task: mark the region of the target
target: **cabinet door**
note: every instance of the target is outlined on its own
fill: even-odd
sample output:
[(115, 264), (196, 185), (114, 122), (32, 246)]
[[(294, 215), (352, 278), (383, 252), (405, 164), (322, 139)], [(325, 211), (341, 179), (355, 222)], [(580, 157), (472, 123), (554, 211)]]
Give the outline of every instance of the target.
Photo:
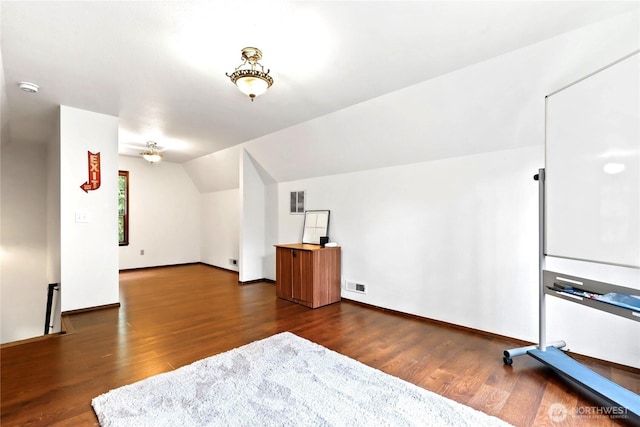
[(293, 268), (293, 250), (284, 248), (276, 248), (276, 293), (279, 298), (292, 299), (292, 288), (293, 282), (292, 278)]
[(293, 250), (293, 282), (292, 286), (293, 298), (304, 302), (311, 303), (313, 299), (313, 259), (314, 255), (312, 251), (307, 251)]

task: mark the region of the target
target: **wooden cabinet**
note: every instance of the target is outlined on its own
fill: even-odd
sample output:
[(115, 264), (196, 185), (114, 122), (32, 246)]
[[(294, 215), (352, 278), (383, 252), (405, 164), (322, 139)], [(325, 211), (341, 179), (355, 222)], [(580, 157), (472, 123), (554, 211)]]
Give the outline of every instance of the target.
[(315, 308), (340, 301), (341, 295), (341, 247), (335, 247), (323, 248), (319, 245), (303, 244), (287, 244), (285, 245), (276, 245), (276, 293), (278, 297), (310, 307)]

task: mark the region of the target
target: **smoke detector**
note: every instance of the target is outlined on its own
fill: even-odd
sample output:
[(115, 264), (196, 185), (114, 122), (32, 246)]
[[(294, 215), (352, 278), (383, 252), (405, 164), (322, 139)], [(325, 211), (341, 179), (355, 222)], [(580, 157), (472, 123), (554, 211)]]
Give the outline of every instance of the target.
[(37, 93), (39, 89), (39, 86), (33, 83), (27, 82), (19, 82), (18, 85), (21, 90), (28, 93)]

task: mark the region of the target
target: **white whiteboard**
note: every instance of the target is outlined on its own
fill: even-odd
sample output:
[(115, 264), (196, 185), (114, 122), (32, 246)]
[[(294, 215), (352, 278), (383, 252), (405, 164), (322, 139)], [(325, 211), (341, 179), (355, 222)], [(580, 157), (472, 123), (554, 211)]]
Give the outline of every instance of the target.
[(563, 89), (548, 96), (546, 100), (545, 186), (546, 194), (546, 255), (640, 268), (640, 53), (636, 52), (626, 58)]

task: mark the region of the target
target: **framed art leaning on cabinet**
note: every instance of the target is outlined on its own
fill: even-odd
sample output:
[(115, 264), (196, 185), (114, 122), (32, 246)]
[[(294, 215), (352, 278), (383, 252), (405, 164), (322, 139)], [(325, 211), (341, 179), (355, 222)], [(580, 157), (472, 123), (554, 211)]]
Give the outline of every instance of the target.
[(305, 212), (305, 217), (303, 231), (302, 243), (313, 244), (320, 244), (320, 237), (324, 237), (328, 236), (330, 212), (329, 210), (310, 210)]

